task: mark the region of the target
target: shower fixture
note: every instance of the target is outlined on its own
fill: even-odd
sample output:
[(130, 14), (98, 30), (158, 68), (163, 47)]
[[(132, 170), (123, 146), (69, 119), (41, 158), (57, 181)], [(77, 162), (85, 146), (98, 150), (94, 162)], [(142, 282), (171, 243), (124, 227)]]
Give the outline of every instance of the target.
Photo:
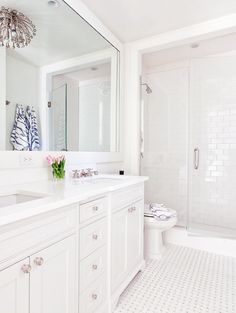
[(152, 92), (152, 90), (147, 83), (141, 83), (141, 85), (146, 87), (146, 89), (145, 89), (147, 93), (147, 94), (151, 94)]
[(56, 0), (48, 0), (48, 6), (54, 8), (56, 8), (60, 6), (60, 3)]

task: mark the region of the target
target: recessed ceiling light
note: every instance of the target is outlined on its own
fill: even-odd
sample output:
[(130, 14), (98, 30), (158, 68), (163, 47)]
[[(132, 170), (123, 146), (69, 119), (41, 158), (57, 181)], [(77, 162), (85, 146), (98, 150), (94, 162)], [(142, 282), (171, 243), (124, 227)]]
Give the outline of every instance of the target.
[(93, 71), (97, 71), (98, 69), (98, 67), (91, 67), (92, 72)]
[(51, 7), (55, 7), (53, 8), (59, 7), (60, 4), (58, 0), (48, 0), (48, 6)]
[(199, 43), (193, 43), (189, 46), (194, 49), (199, 47)]

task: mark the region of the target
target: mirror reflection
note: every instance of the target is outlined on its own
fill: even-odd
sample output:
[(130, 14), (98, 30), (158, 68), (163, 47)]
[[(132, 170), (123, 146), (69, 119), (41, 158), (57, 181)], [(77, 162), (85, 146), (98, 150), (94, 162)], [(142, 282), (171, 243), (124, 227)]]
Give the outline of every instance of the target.
[[(0, 50), (0, 80), (4, 79), (0, 86), (1, 116), (1, 136), (0, 140), (1, 150), (28, 150), (32, 151), (45, 150), (60, 151), (64, 150), (75, 151), (106, 152), (118, 150), (118, 139), (119, 55), (118, 51), (63, 1), (53, 0), (3, 0), (0, 15), (0, 44), (4, 45)], [(4, 29), (8, 26), (3, 24), (3, 14), (13, 17), (15, 13), (23, 24), (26, 18), (28, 23), (33, 25), (23, 37), (11, 28), (11, 35), (7, 37)]]

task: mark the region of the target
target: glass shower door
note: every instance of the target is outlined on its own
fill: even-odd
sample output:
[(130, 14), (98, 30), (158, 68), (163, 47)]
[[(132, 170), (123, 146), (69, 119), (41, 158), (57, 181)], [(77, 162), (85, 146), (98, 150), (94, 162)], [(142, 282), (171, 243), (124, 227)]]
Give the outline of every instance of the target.
[(178, 217), (178, 225), (182, 226), (186, 226), (187, 201), (187, 116), (188, 94), (188, 68), (180, 68), (171, 70), (152, 73), (142, 77), (142, 81), (148, 84), (152, 90), (152, 93), (147, 93), (144, 87), (142, 87), (142, 96), (141, 109), (142, 115), (141, 136), (143, 140), (141, 152), (142, 156), (141, 161), (141, 174), (150, 177), (145, 186), (145, 200), (147, 204), (156, 202), (165, 204), (164, 205), (177, 211)]
[(190, 104), (189, 115), (190, 119), (189, 124), (190, 131), (189, 144), (189, 200), (188, 223), (188, 229), (190, 233), (205, 236), (209, 235), (233, 238), (236, 238), (236, 56), (225, 56), (209, 57), (192, 60), (190, 70)]
[(67, 149), (67, 84), (64, 84), (52, 90), (52, 96), (51, 107), (49, 108), (50, 112), (50, 125), (52, 125), (51, 129), (50, 140), (50, 150), (55, 151), (66, 151)]

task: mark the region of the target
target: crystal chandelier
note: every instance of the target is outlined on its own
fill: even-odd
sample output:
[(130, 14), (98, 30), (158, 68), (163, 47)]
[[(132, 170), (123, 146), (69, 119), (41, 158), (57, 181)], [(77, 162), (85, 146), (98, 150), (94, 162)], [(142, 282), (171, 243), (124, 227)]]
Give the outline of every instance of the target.
[(0, 14), (0, 46), (5, 46), (8, 48), (21, 48), (29, 45), (32, 39), (36, 34), (36, 27), (29, 18), (22, 13), (10, 8), (1, 7)]

